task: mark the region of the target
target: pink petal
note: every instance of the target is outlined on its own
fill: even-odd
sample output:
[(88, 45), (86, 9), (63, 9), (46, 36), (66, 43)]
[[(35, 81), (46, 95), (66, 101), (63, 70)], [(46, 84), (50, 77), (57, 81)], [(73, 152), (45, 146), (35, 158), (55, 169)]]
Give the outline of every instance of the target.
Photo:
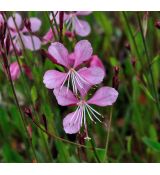
[[(18, 38), (17, 36), (14, 40), (13, 38), (13, 43), (17, 52), (20, 53), (21, 51), (21, 43), (20, 45), (21, 42), (16, 38)], [(12, 43), (11, 45), (11, 49), (14, 50)]]
[[(76, 81), (76, 86), (82, 97), (85, 97), (90, 89), (92, 85), (91, 84), (87, 84), (82, 81), (80, 83), (82, 84), (79, 85)], [(80, 87), (80, 85), (81, 85), (81, 86)]]
[(51, 27), (48, 32), (44, 35), (43, 40), (44, 45), (45, 44), (52, 41), (53, 37), (54, 37), (53, 34)]
[(57, 61), (57, 63), (58, 63), (66, 67), (69, 67), (68, 60), (68, 52), (66, 48), (65, 49), (64, 45), (58, 42), (55, 42), (53, 43), (49, 46), (48, 51)]
[(63, 106), (74, 105), (78, 103), (78, 99), (73, 95), (72, 91), (71, 91), (65, 87), (63, 86), (62, 88), (58, 88), (54, 89), (54, 95), (55, 95), (59, 105)]
[(14, 62), (10, 65), (10, 69), (11, 77), (13, 81), (19, 78), (20, 74), (20, 69), (18, 63), (19, 62)]
[(21, 35), (21, 37), (25, 47), (26, 48), (33, 51), (35, 50), (39, 50), (41, 46), (41, 42), (39, 38), (33, 35), (32, 36), (26, 35)]
[(80, 108), (76, 113), (74, 112), (71, 113), (66, 116), (63, 120), (63, 125), (65, 132), (69, 134), (73, 134), (79, 132), (81, 127), (81, 122), (82, 116), (81, 114), (82, 112)]
[(60, 72), (55, 70), (49, 70), (44, 74), (43, 81), (43, 82), (48, 89), (52, 89), (57, 88), (61, 86), (67, 74), (65, 73)]
[(41, 25), (41, 20), (35, 17), (31, 17), (29, 20), (31, 25), (31, 30), (32, 32), (36, 32), (40, 29)]
[(69, 64), (72, 68), (73, 67), (75, 60), (75, 55), (76, 54), (72, 53), (70, 55), (69, 53), (68, 60)]
[(74, 68), (81, 64), (85, 61), (89, 60), (93, 52), (92, 46), (91, 45), (89, 41), (85, 40), (80, 40), (82, 41), (79, 41), (76, 45), (74, 50), (75, 58)]
[(1, 25), (4, 24), (4, 20), (2, 15), (0, 13), (0, 23)]
[(91, 58), (90, 62), (90, 66), (93, 67), (99, 67), (103, 69), (105, 72), (105, 68), (101, 60), (97, 55), (93, 55)]
[(78, 71), (78, 73), (86, 82), (87, 85), (87, 81), (89, 85), (93, 85), (98, 84), (102, 82), (104, 77), (104, 73), (103, 69), (102, 69), (98, 67), (91, 67), (87, 68), (85, 67), (81, 69)]
[(73, 23), (74, 29), (77, 35), (78, 34), (80, 36), (84, 37), (90, 34), (91, 30), (90, 25), (88, 24), (89, 23), (83, 20), (81, 20), (76, 17), (75, 16)]
[(90, 63), (90, 67), (98, 67), (103, 69), (101, 70), (105, 70), (104, 71), (105, 76), (106, 74), (105, 68), (102, 62), (98, 56), (97, 55), (93, 55), (91, 58)]
[(109, 87), (100, 87), (102, 88), (98, 89), (91, 99), (90, 99), (86, 102), (89, 104), (94, 104), (100, 106), (109, 106), (113, 104), (116, 100), (118, 96), (118, 92), (113, 88)]
[(79, 15), (86, 16), (92, 13), (92, 11), (77, 11), (76, 14)]
[(15, 24), (16, 22), (16, 24), (19, 30), (22, 24), (22, 18), (19, 13), (15, 13), (14, 17), (15, 15), (15, 23), (14, 22), (13, 18), (11, 17), (9, 17), (8, 22), (7, 22), (9, 27), (15, 30), (16, 30), (16, 28)]

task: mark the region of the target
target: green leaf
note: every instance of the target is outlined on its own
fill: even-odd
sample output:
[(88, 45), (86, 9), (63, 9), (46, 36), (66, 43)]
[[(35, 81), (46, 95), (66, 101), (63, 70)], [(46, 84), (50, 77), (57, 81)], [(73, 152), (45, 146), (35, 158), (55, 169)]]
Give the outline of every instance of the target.
[(147, 146), (155, 151), (160, 152), (160, 143), (151, 139), (147, 137), (143, 137), (142, 141), (143, 139), (143, 141)]
[(129, 136), (127, 138), (127, 151), (130, 155), (131, 153), (132, 147), (131, 149), (132, 143), (132, 138), (133, 137)]
[(16, 163), (25, 162), (25, 161), (21, 155), (16, 153), (18, 152), (17, 151), (12, 149), (11, 147), (12, 146), (8, 144), (4, 144), (2, 148), (2, 154), (4, 161), (5, 162), (10, 163), (14, 163), (12, 162)]
[(35, 86), (34, 85), (31, 89), (31, 97), (33, 102), (35, 103), (36, 99), (37, 101), (38, 94), (37, 96), (37, 91)]
[(144, 85), (140, 84), (139, 84), (142, 90), (144, 91), (148, 98), (155, 102), (156, 102), (156, 101), (150, 92)]
[(151, 64), (153, 64), (159, 60), (160, 60), (160, 55), (158, 55), (153, 59)]
[(99, 158), (102, 163), (104, 160), (104, 154), (106, 153), (105, 149), (97, 148), (96, 151)]
[(149, 128), (149, 130), (150, 138), (155, 141), (158, 141), (158, 137), (156, 129), (154, 125), (151, 125)]

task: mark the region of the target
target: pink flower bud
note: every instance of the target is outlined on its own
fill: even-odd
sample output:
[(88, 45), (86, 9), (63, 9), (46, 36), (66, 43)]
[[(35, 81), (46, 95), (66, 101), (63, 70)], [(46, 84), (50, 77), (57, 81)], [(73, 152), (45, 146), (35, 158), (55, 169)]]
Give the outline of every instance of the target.
[(119, 86), (119, 81), (120, 83), (118, 75), (119, 73), (119, 68), (120, 67), (116, 66), (114, 68), (114, 75), (112, 79), (112, 87), (116, 89), (117, 90)]
[(160, 20), (157, 20), (155, 23), (155, 27), (159, 29), (160, 29)]
[(92, 67), (99, 67), (103, 69), (105, 73), (105, 68), (101, 60), (100, 59), (97, 55), (93, 55), (91, 58), (90, 65)]
[(73, 39), (75, 36), (74, 32), (66, 31), (65, 34), (68, 38)]

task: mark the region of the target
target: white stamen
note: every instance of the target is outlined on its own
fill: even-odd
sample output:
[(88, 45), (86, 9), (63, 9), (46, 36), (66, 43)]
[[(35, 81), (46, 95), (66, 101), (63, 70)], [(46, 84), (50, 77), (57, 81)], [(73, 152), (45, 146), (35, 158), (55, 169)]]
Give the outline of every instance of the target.
[(67, 85), (67, 94), (69, 89), (70, 85), (70, 82), (71, 74), (69, 74)]
[(75, 78), (78, 85), (82, 88), (83, 88), (83, 87), (77, 76), (75, 74)]
[(86, 103), (85, 103), (87, 106), (97, 114), (100, 116), (102, 116), (99, 112), (94, 109), (89, 105)]
[(69, 71), (66, 76), (60, 88), (60, 90), (61, 90), (65, 83), (70, 73), (70, 71)]
[(76, 89), (73, 79), (73, 74), (71, 72), (71, 77), (73, 89), (74, 94), (75, 92), (75, 87)]
[(91, 109), (92, 108), (87, 107), (90, 105), (86, 106), (96, 119), (100, 122), (102, 122), (95, 114)]
[(75, 112), (71, 118), (71, 123), (74, 117), (78, 111), (80, 107), (81, 106), (78, 106)]
[(78, 113), (74, 122), (73, 123), (75, 124), (79, 118), (81, 112), (81, 108), (79, 108), (78, 111)]
[(87, 84), (92, 85), (88, 82), (83, 78), (75, 71), (74, 72), (81, 80)]
[(83, 110), (84, 122), (84, 127), (86, 125), (86, 121), (85, 108), (83, 104)]
[(81, 83), (79, 79), (80, 78), (75, 75), (75, 79), (77, 83), (80, 87), (83, 91), (84, 89), (85, 94), (86, 92), (86, 91), (82, 84)]
[(72, 76), (73, 76), (73, 80), (75, 87), (75, 93), (78, 94), (77, 89), (75, 77), (74, 73)]
[(96, 123), (91, 116), (89, 111), (87, 107), (84, 108), (86, 109), (88, 116), (89, 114), (89, 117), (93, 123), (94, 121), (95, 125)]

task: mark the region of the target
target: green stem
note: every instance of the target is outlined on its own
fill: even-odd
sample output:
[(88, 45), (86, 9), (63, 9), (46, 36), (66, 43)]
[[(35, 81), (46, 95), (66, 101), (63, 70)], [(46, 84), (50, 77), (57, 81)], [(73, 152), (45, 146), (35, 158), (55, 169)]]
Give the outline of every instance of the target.
[[(12, 17), (12, 18), (16, 27), (17, 32), (19, 36), (22, 46), (23, 50), (23, 52), (26, 56), (28, 59), (28, 56), (25, 50), (25, 47), (20, 34), (18, 28), (18, 27), (15, 20), (13, 16)], [(47, 154), (48, 152), (48, 156), (50, 160), (51, 161), (52, 161), (52, 157), (47, 144), (45, 139), (43, 137), (43, 132), (42, 134), (40, 130), (40, 133), (45, 147)], [(13, 43), (12, 38), (11, 39), (12, 43), (16, 57), (17, 60), (20, 67), (21, 73), (22, 71), (21, 66), (19, 62), (18, 56), (16, 52), (16, 50)], [(36, 118), (37, 119), (38, 119), (38, 115), (36, 111), (34, 109), (34, 105), (32, 101), (32, 106), (33, 106), (32, 108), (34, 111)], [(25, 85), (26, 88), (23, 89), (25, 89), (29, 92), (27, 93), (30, 94), (30, 92), (28, 88), (28, 84), (26, 82)], [(29, 33), (30, 37), (31, 35), (32, 43), (33, 47), (35, 48), (34, 44), (33, 39), (30, 32)], [(22, 75), (23, 77), (23, 72)], [(23, 79), (24, 81), (24, 76)]]
[(106, 162), (108, 158), (108, 149), (110, 134), (110, 132), (112, 119), (113, 107), (111, 107), (110, 112), (108, 125), (106, 126), (108, 126), (107, 129), (107, 137), (106, 141), (105, 152), (103, 162)]
[(137, 55), (140, 61), (142, 66), (143, 66), (143, 63), (141, 59), (139, 58), (141, 58), (140, 55), (138, 48), (136, 43), (135, 38), (132, 31), (129, 23), (128, 18), (125, 12), (122, 12), (126, 23), (127, 25), (128, 30), (132, 39), (134, 47), (137, 53)]
[(47, 18), (50, 24), (50, 26), (52, 30), (52, 32), (56, 41), (58, 40), (57, 37), (57, 36), (53, 27), (53, 25), (50, 19), (48, 12), (45, 12)]
[(97, 154), (95, 144), (92, 136), (91, 141), (91, 143), (93, 150), (95, 156), (98, 163), (102, 163), (101, 162)]
[[(87, 149), (89, 149), (93, 151), (93, 147), (88, 147), (84, 145), (73, 142), (65, 139), (61, 138), (58, 136), (54, 134), (49, 132), (40, 126), (36, 121), (32, 119), (32, 122), (40, 129), (46, 134), (51, 137), (55, 139), (60, 140), (63, 142), (74, 145), (80, 147)], [(94, 148), (97, 149), (101, 149), (99, 148)]]
[(15, 98), (16, 104), (18, 108), (21, 118), (25, 131), (27, 135), (28, 140), (30, 144), (35, 158), (37, 162), (38, 162), (38, 161), (35, 151), (34, 147), (32, 143), (32, 141), (29, 134), (27, 130), (27, 124), (24, 117), (20, 107), (16, 93), (14, 88), (13, 81), (12, 80), (10, 71), (8, 61), (6, 56), (6, 61), (7, 65), (6, 63), (7, 68), (6, 66), (7, 70), (7, 73), (9, 78), (9, 82), (10, 82), (13, 94)]
[(155, 85), (154, 78), (153, 79), (153, 74), (151, 66), (150, 67), (149, 65), (151, 65), (151, 61), (150, 60), (148, 51), (144, 35), (143, 34), (142, 24), (141, 23), (139, 13), (137, 13), (137, 16), (140, 29), (142, 39), (143, 43), (146, 56), (147, 61), (148, 63), (149, 73), (150, 73), (151, 81), (153, 89), (154, 97), (156, 99), (156, 103), (157, 109), (159, 113), (160, 116), (160, 110), (159, 99)]
[[(59, 29), (55, 16), (53, 12), (51, 12), (52, 14), (55, 26), (59, 37), (59, 41), (60, 39), (60, 33)], [(57, 11), (57, 13), (58, 13), (58, 12)]]

